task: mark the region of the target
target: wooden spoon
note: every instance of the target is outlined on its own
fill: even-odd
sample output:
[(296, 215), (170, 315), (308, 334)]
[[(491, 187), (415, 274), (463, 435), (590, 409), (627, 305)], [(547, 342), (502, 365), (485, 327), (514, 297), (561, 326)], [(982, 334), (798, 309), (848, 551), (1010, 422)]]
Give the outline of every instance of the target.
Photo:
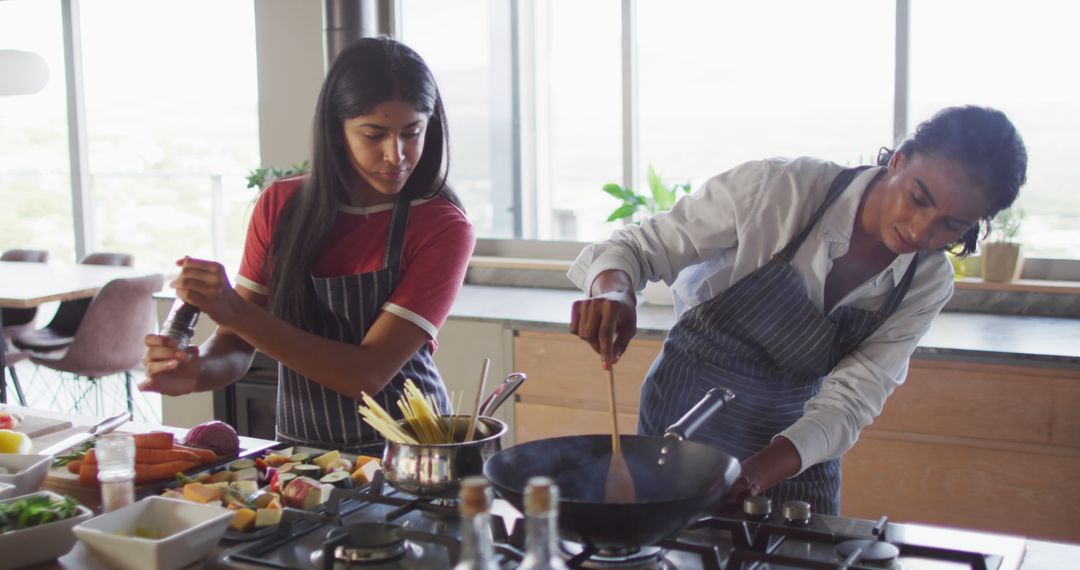
[(612, 426), (612, 457), (607, 476), (605, 487), (605, 503), (636, 503), (636, 494), (633, 479), (627, 463), (621, 449), (621, 443), (619, 433), (615, 401), (615, 383), (613, 366), (608, 364), (608, 383), (609, 403)]

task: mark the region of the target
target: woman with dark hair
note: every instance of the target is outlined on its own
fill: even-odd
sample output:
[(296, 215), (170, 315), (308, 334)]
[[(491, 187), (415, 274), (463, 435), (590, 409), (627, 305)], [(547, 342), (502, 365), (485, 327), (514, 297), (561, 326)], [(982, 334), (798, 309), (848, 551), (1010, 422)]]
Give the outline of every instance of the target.
[(943, 252), (957, 246), (965, 256), (973, 251), (982, 225), (1014, 201), (1026, 177), (1027, 152), (1018, 132), (1001, 111), (971, 106), (945, 109), (926, 122), (894, 152), (884, 150), (877, 166), (850, 168), (812, 158), (772, 159), (744, 164), (708, 180), (698, 191), (680, 200), (671, 211), (617, 230), (610, 240), (587, 246), (568, 274), (590, 297), (573, 304), (571, 331), (590, 344), (606, 363), (615, 364), (636, 331), (636, 293), (648, 280), (672, 283), (678, 318), (642, 385), (639, 432), (658, 435), (713, 387), (726, 386), (737, 395), (728, 408), (711, 418), (695, 437), (738, 457), (743, 471), (728, 497), (731, 502), (761, 491), (777, 501), (808, 500), (817, 512), (835, 515), (839, 510), (840, 457), (880, 412), (886, 399), (906, 376), (910, 355), (953, 292), (953, 271)]
[(179, 351), (171, 338), (149, 334), (144, 389), (172, 395), (221, 388), (244, 375), (256, 349), (279, 361), (277, 436), (286, 442), (356, 451), (367, 445), (381, 445), (380, 436), (358, 417), (357, 407), (363, 393), (373, 395), (386, 410), (400, 416), (397, 403), (408, 377), (437, 402), (442, 412), (449, 412), (447, 392), (432, 359), (436, 335), (461, 287), (475, 240), (472, 228), (446, 180), (448, 149), (446, 116), (434, 76), (419, 55), (404, 44), (385, 38), (365, 38), (352, 43), (336, 57), (323, 83), (315, 112), (312, 169), (307, 176), (276, 181), (261, 193), (252, 216), (235, 290), (218, 262), (184, 258), (180, 276), (172, 283), (181, 299), (196, 306), (217, 323), (219, 329), (200, 347)]

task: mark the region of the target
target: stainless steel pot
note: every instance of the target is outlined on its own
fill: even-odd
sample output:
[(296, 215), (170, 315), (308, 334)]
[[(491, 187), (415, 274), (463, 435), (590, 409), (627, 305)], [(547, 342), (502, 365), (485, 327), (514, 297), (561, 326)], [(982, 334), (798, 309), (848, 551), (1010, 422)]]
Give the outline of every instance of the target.
[[(508, 429), (505, 423), (495, 418), (479, 416), (473, 442), (430, 445), (416, 445), (399, 443), (388, 440), (384, 449), (382, 465), (386, 481), (397, 489), (426, 498), (453, 498), (457, 496), (462, 478), (482, 474), (485, 461), (501, 449), (501, 437)], [(472, 416), (467, 415), (443, 416), (443, 420), (463, 439)]]

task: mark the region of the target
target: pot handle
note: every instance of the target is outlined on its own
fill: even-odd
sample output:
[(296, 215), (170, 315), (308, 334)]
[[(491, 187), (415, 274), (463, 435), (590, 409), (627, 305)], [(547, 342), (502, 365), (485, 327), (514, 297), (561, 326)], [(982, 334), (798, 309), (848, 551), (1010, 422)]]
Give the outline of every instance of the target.
[(489, 416), (495, 412), (520, 386), (525, 381), (526, 377), (525, 373), (513, 372), (508, 375), (482, 403), (479, 408), (478, 415), (485, 417)]
[(712, 389), (693, 407), (676, 422), (665, 430), (664, 437), (670, 437), (682, 441), (688, 438), (704, 424), (707, 419), (727, 405), (735, 396), (734, 392), (726, 388), (718, 387)]

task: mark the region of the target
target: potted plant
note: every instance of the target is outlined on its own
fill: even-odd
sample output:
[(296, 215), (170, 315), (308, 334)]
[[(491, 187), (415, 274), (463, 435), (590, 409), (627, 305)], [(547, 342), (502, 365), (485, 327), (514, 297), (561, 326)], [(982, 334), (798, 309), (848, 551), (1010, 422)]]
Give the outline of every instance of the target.
[(305, 161), (285, 169), (281, 169), (276, 167), (258, 168), (251, 170), (246, 177), (247, 184), (246, 188), (254, 188), (260, 191), (268, 186), (276, 180), (280, 178), (287, 178), (307, 173), (310, 169), (309, 161)]
[(1018, 279), (1022, 272), (1023, 259), (1020, 243), (1014, 241), (1019, 231), (1025, 212), (1021, 209), (1008, 208), (998, 213), (990, 223), (989, 240), (981, 243), (981, 269), (982, 279), (988, 282), (1005, 283)]
[[(667, 186), (650, 163), (647, 173), (647, 180), (650, 194), (639, 193), (630, 188), (614, 183), (605, 184), (602, 190), (622, 202), (607, 218), (608, 222), (621, 221), (625, 223), (639, 223), (645, 216), (667, 211), (671, 209), (681, 194), (689, 194), (691, 186), (689, 182)], [(670, 288), (665, 282), (650, 282), (646, 286), (642, 295), (645, 302), (652, 304), (673, 305)]]

